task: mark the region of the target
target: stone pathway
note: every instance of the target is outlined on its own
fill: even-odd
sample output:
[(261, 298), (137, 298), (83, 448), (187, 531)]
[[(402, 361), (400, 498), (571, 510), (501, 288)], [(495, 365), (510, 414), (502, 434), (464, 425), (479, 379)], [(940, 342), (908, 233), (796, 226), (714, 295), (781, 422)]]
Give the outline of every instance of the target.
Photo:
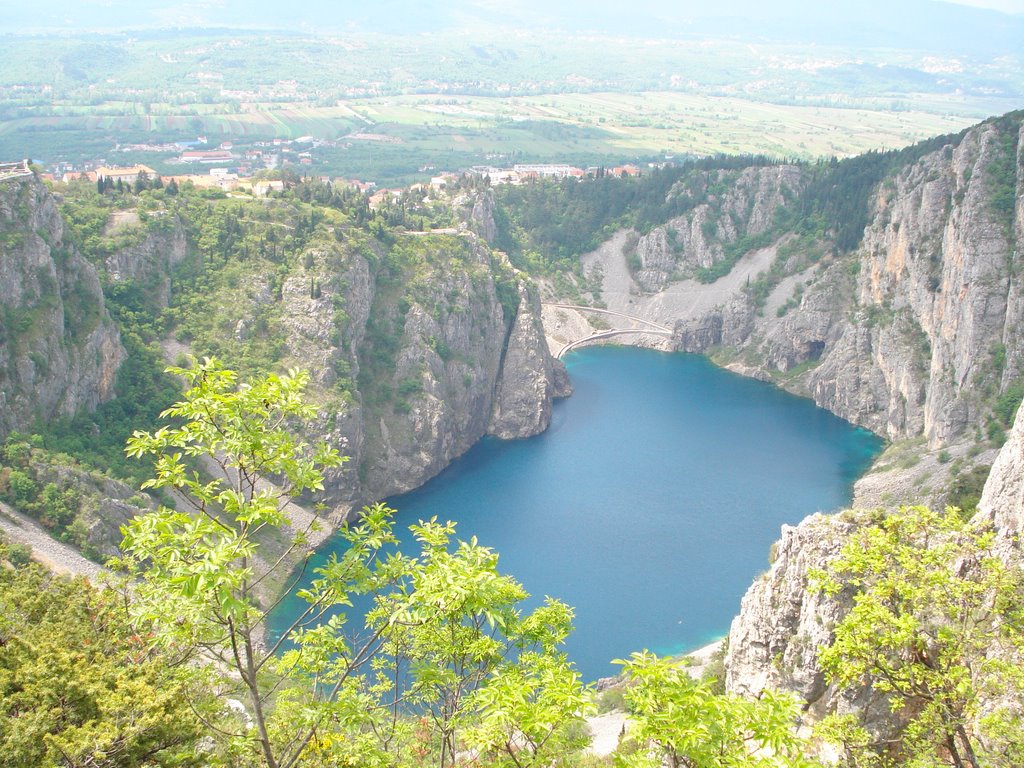
[(104, 570), (101, 566), (85, 558), (73, 548), (54, 539), (35, 521), (0, 502), (0, 528), (10, 541), (31, 546), (34, 559), (56, 572), (74, 576), (84, 576), (94, 582)]

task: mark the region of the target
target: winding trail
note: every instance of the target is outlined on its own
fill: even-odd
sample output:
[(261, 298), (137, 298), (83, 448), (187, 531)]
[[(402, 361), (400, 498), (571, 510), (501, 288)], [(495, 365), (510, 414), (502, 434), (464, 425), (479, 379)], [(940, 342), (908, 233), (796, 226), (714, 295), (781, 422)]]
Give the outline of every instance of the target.
[(74, 576), (83, 576), (95, 582), (104, 569), (99, 565), (85, 558), (73, 548), (54, 539), (35, 521), (0, 502), (0, 528), (12, 542), (28, 545), (32, 548), (34, 558), (54, 571)]

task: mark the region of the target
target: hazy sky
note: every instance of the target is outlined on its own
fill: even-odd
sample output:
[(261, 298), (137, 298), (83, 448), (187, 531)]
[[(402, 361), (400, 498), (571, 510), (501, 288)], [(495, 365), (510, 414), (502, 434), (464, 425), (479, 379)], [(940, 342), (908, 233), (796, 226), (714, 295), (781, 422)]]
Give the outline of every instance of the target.
[(1024, 0), (943, 0), (947, 2), (953, 2), (958, 4), (993, 9), (1008, 13), (1024, 14)]

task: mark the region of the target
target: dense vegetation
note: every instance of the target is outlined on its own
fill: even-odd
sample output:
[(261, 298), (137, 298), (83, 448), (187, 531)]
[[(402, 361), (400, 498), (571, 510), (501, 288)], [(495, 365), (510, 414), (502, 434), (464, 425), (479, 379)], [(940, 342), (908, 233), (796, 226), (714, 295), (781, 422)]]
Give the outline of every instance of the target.
[(0, 499), (21, 512), (37, 519), (55, 539), (73, 544), (88, 556), (97, 557), (98, 553), (88, 540), (83, 515), (82, 484), (61, 469), (75, 463), (73, 457), (50, 454), (40, 449), (42, 441), (38, 436), (28, 437), (13, 432), (7, 438), (0, 451)]
[(719, 171), (734, 171), (773, 164), (768, 158), (748, 156), (717, 157), (656, 169), (637, 177), (617, 178), (599, 169), (596, 179), (581, 183), (574, 179), (537, 181), (518, 186), (503, 185), (495, 189), (498, 234), (495, 244), (510, 254), (516, 266), (539, 275), (577, 268), (576, 257), (595, 248), (619, 228), (632, 228), (644, 232), (705, 202), (715, 192), (704, 182), (704, 176)]
[(837, 625), (834, 642), (818, 655), (830, 682), (853, 690), (865, 685), (888, 699), (897, 727), (892, 735), (873, 734), (851, 714), (829, 716), (818, 729), (843, 747), (848, 765), (929, 765), (940, 759), (957, 767), (1018, 766), (1024, 758), (1024, 732), (1017, 708), (1024, 693), (1024, 671), (1018, 661), (1024, 646), (1024, 604), (1020, 590), (1021, 572), (1006, 565), (994, 552), (995, 532), (983, 521), (965, 521), (954, 507), (939, 513), (919, 506), (865, 521), (827, 571), (812, 575), (819, 587), (835, 597), (845, 589), (853, 592), (853, 606)]
[[(148, 465), (124, 456), (123, 445), (134, 429), (154, 429), (158, 416), (180, 393), (180, 384), (163, 372), (167, 356), (178, 357), (176, 342), (228, 360), (246, 374), (265, 373), (287, 364), (285, 332), (281, 319), (284, 283), (301, 281), (304, 292), (318, 296), (331, 280), (337, 282), (350, 254), (368, 259), (382, 284), (399, 279), (407, 261), (427, 259), (429, 245), (414, 238), (398, 238), (398, 233), (451, 225), (451, 208), (408, 193), (377, 209), (370, 209), (365, 196), (353, 189), (288, 175), (289, 191), (269, 200), (229, 199), (220, 191), (144, 183), (98, 190), (96, 185), (80, 182), (62, 186), (62, 211), (72, 243), (100, 269), (108, 309), (119, 327), (127, 357), (118, 370), (114, 397), (93, 412), (37, 424), (36, 429), (48, 451), (65, 454), (137, 485), (151, 473)], [(156, 236), (160, 250), (177, 227), (187, 236), (188, 255), (175, 267), (151, 263), (140, 279), (115, 279), (106, 273), (106, 258)], [(334, 388), (326, 397), (348, 398), (355, 389), (347, 361), (337, 360)], [(334, 310), (337, 342), (347, 331), (347, 317), (339, 295)], [(371, 348), (370, 365), (396, 341), (400, 326)], [(499, 279), (508, 300), (518, 300), (508, 275)], [(382, 403), (398, 402), (399, 394), (389, 391), (383, 382)], [(374, 393), (378, 378), (363, 376)], [(375, 315), (371, 330), (386, 321)]]
[[(629, 228), (642, 233), (708, 203), (717, 217), (718, 198), (741, 170), (772, 165), (780, 162), (759, 156), (717, 156), (653, 170), (638, 178), (615, 178), (605, 175), (584, 184), (574, 180), (538, 181), (520, 186), (496, 187), (498, 237), (496, 245), (510, 253), (518, 266), (540, 276), (578, 268), (577, 256), (594, 249), (618, 229)], [(865, 153), (849, 159), (799, 163), (803, 181), (790, 200), (778, 208), (772, 228), (757, 237), (743, 237), (725, 244), (724, 257), (713, 266), (696, 271), (695, 278), (709, 283), (728, 273), (740, 257), (752, 249), (766, 245), (786, 233), (795, 232), (807, 245), (820, 242), (819, 251), (829, 247), (842, 254), (857, 248), (870, 216), (870, 196), (886, 178), (932, 151), (959, 139), (953, 136), (940, 136), (901, 150)]]
[(0, 672), (0, 746), (5, 764), (22, 768), (163, 766), (181, 768), (211, 765), (200, 746), (203, 729), (199, 713), (212, 714), (214, 695), (205, 669), (181, 667), (178, 655), (155, 648), (144, 631), (129, 622), (120, 594), (97, 589), (81, 579), (72, 580), (53, 575), (38, 565), (23, 563), (17, 548), (3, 544), (0, 548)]

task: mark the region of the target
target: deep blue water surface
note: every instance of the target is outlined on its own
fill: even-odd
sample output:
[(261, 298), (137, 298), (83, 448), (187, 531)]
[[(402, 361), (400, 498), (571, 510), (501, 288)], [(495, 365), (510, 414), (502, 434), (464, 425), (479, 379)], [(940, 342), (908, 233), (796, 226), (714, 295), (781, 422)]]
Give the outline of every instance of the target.
[[(794, 523), (817, 510), (834, 510), (850, 502), (852, 484), (882, 447), (879, 438), (768, 384), (721, 371), (702, 357), (621, 347), (597, 347), (573, 353), (566, 360), (576, 394), (556, 404), (551, 428), (539, 437), (518, 441), (486, 439), (426, 486), (391, 501), (401, 526), (434, 516), (457, 521), (459, 538), (474, 536), (500, 553), (502, 570), (517, 577), (534, 596), (556, 595), (577, 609), (576, 630), (568, 644), (569, 653), (588, 680), (616, 672), (609, 660), (646, 647), (662, 654), (695, 648), (725, 634), (747, 586), (768, 564), (768, 552), (783, 523)], [(290, 609), (286, 603), (272, 623), (283, 624)]]

